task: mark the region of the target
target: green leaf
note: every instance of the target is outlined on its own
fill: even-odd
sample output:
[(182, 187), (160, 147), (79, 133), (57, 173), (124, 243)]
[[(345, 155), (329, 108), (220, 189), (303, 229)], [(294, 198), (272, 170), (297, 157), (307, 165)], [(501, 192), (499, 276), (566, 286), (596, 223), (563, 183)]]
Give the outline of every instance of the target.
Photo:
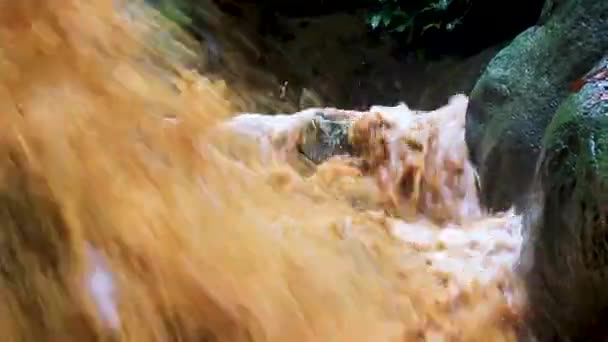
[(408, 25), (409, 24), (404, 24), (400, 25), (395, 28), (394, 27), (394, 31), (399, 32), (403, 32), (407, 29)]
[(386, 15), (388, 16), (383, 16), (382, 21), (383, 25), (386, 27), (388, 27), (390, 25), (392, 17), (390, 16)]
[(399, 8), (394, 11), (393, 10), (392, 16), (394, 17), (401, 18), (405, 20), (408, 20), (410, 16), (404, 11), (401, 9)]
[(432, 24), (428, 24), (423, 27), (421, 34), (428, 30), (428, 29), (433, 28), (440, 29), (441, 27), (441, 23), (430, 23)]
[(451, 31), (462, 22), (462, 18), (458, 18), (454, 20), (446, 25), (446, 29), (447, 31)]
[(376, 29), (378, 26), (382, 18), (380, 14), (375, 14), (369, 19), (369, 23), (373, 29)]
[(446, 11), (451, 3), (453, 1), (451, 0), (439, 0), (437, 1), (432, 3), (426, 7), (421, 10), (421, 12), (431, 11), (435, 11), (437, 12), (442, 11)]
[(437, 8), (444, 11), (447, 10), (447, 9), (451, 2), (451, 0), (439, 0), (437, 3)]
[[(453, 13), (452, 6), (458, 1), (452, 0), (425, 0), (421, 1), (405, 0), (369, 0), (376, 3), (376, 11), (372, 12), (368, 15), (367, 21), (373, 29), (380, 29), (387, 30), (391, 32), (401, 32), (406, 33), (409, 31), (407, 40), (409, 45), (414, 38), (424, 34), (428, 30), (433, 29), (451, 31), (455, 29), (464, 20), (464, 16), (468, 10), (457, 13)], [(473, 0), (458, 0), (460, 2), (469, 3)]]

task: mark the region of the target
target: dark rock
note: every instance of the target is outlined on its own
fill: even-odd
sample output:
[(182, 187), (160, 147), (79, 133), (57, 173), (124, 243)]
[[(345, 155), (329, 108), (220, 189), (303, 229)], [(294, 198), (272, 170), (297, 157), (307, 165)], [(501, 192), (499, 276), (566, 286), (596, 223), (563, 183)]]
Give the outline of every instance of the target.
[(608, 123), (608, 56), (596, 67), (607, 73), (587, 83), (578, 94), (572, 95), (561, 105), (549, 126), (544, 137), (532, 195), (527, 205), (524, 222), (527, 236), (523, 251), (520, 270), (526, 282), (530, 303), (530, 316), (528, 320), (540, 341), (567, 340), (597, 340), (608, 333)]
[(353, 121), (352, 119), (338, 120), (328, 117), (324, 113), (319, 112), (310, 123), (303, 129), (299, 147), (301, 153), (314, 163), (319, 164), (335, 155), (347, 155), (352, 154), (352, 147), (349, 141), (349, 134), (351, 125)]
[(520, 205), (519, 201), (529, 188), (533, 176), (535, 163), (539, 154), (542, 135), (558, 106), (568, 94), (568, 85), (586, 73), (608, 49), (608, 1), (588, 0), (567, 0), (560, 4), (544, 25), (530, 28), (521, 34), (507, 47), (497, 54), (489, 64), (472, 91), (467, 116), (466, 138), (472, 161), (478, 167), (482, 189), (481, 198), (483, 205), (492, 210), (506, 210), (513, 204)]
[(426, 67), (424, 71), (423, 80), (417, 82), (412, 86), (421, 88), (414, 101), (408, 102), (411, 106), (421, 110), (433, 110), (445, 104), (446, 100), (454, 94), (462, 93), (466, 94), (470, 93), (483, 70), (490, 61), (503, 46), (490, 47), (477, 54), (464, 59), (445, 59), (441, 61), (425, 63)]

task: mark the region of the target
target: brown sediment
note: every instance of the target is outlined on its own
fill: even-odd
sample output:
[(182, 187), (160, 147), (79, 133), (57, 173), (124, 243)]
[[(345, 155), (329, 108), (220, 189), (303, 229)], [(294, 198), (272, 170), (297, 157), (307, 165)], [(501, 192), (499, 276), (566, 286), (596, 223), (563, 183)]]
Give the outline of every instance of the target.
[[(361, 119), (356, 139), (364, 139), (366, 168), (362, 170), (358, 160), (347, 158), (320, 166), (312, 176), (304, 177), (279, 158), (288, 157), (271, 144), (266, 147), (277, 154), (272, 162), (245, 157), (254, 148), (216, 127), (235, 112), (231, 104), (248, 94), (235, 93), (226, 85), (188, 71), (176, 60), (164, 58), (145, 32), (163, 29), (144, 12), (137, 20), (126, 20), (111, 1), (25, 0), (0, 3), (0, 213), (0, 285), (0, 330), (7, 341), (395, 341), (412, 340), (512, 341), (523, 301), (520, 286), (508, 270), (518, 249), (517, 218), (509, 214), (490, 218), (464, 209), (476, 205), (470, 174), (462, 158), (462, 127), (442, 118), (462, 115), (462, 102), (454, 102), (435, 112), (421, 114), (419, 131), (380, 114)], [(385, 214), (387, 195), (398, 210), (411, 203), (407, 221)], [(392, 140), (415, 135), (409, 143)]]

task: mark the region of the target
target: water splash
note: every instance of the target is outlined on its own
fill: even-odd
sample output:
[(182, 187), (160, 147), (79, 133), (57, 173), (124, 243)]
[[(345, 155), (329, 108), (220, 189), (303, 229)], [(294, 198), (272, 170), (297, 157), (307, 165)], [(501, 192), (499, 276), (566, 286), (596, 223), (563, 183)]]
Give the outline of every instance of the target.
[[(517, 233), (508, 234), (513, 217), (476, 217), (465, 224), (451, 218), (470, 214), (457, 200), (475, 204), (444, 179), (436, 186), (449, 192), (443, 193), (443, 204), (457, 203), (441, 225), (432, 220), (422, 187), (435, 186), (429, 173), (454, 155), (462, 159), (462, 126), (441, 126), (437, 142), (415, 170), (420, 187), (417, 197), (397, 197), (393, 204), (416, 203), (414, 215), (403, 211), (387, 216), (386, 192), (378, 181), (378, 168), (361, 169), (358, 158), (333, 159), (303, 175), (293, 166), (299, 129), (307, 114), (274, 118), (282, 126), (276, 130), (259, 115), (228, 120), (248, 94), (190, 71), (184, 54), (170, 54), (154, 39), (170, 25), (140, 3), (129, 19), (112, 1), (26, 0), (0, 3), (0, 177), (2, 212), (0, 292), (0, 329), (7, 339), (17, 341), (62, 341), (77, 340), (164, 341), (373, 341), (453, 339), (471, 341), (514, 340), (522, 303), (518, 283), (507, 270), (501, 274), (495, 270), (516, 254)], [(397, 153), (379, 160), (379, 166), (388, 161), (390, 185), (409, 164), (398, 162), (405, 151), (395, 138), (411, 129), (378, 131), (391, 137), (382, 143), (363, 138), (369, 150), (384, 150), (387, 141)], [(446, 109), (462, 116), (462, 103), (451, 103)], [(244, 135), (230, 125), (249, 121)], [(391, 120), (388, 112), (379, 121)], [(372, 117), (358, 113), (359, 120)], [(469, 177), (465, 189), (472, 189)]]

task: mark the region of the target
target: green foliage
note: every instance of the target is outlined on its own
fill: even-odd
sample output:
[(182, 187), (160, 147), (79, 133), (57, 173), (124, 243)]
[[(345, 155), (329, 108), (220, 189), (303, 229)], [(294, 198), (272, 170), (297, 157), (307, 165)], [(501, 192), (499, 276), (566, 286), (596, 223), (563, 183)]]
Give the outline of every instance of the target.
[(184, 2), (179, 0), (161, 0), (157, 2), (158, 9), (165, 17), (174, 22), (182, 26), (186, 26), (191, 24), (191, 19), (184, 13), (185, 7)]
[(469, 8), (472, 0), (371, 0), (373, 9), (368, 16), (368, 24), (374, 29), (381, 29), (398, 33), (408, 33), (409, 36), (408, 41), (409, 43), (418, 36), (422, 35), (430, 29), (450, 31), (454, 29), (461, 22)]

